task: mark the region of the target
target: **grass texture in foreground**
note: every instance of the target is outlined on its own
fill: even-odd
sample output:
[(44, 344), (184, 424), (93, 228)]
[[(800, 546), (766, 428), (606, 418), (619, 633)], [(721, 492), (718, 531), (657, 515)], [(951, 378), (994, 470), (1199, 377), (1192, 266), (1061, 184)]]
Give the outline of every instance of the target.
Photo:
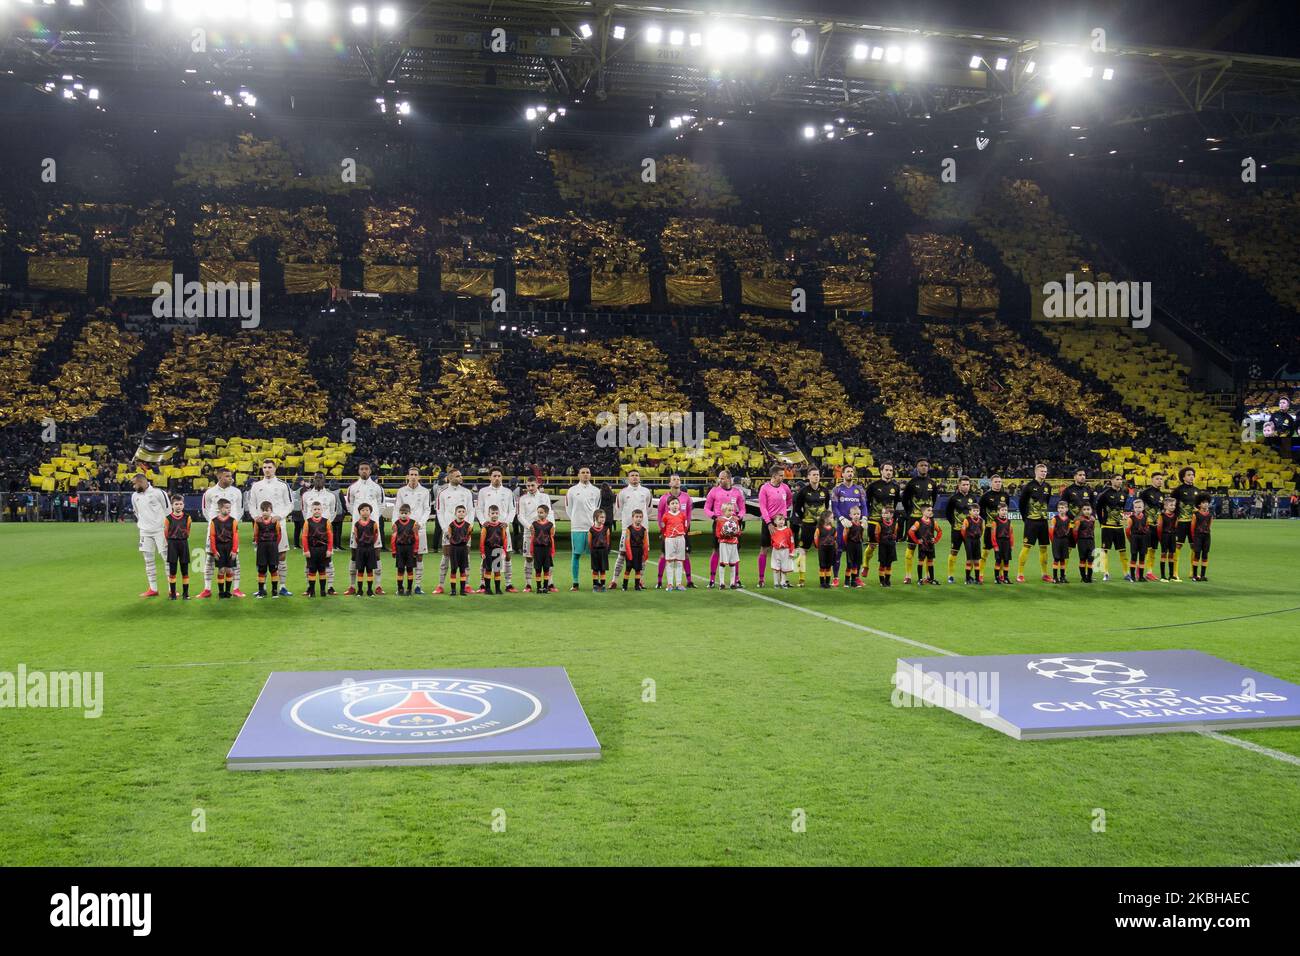
[[(305, 600), (301, 552), (290, 555), (291, 600), (174, 602), (136, 598), (145, 583), (132, 525), (0, 525), (0, 669), (103, 671), (106, 697), (101, 718), (59, 709), (0, 709), (0, 842), (9, 865), (224, 864), (874, 864), (1137, 865), (1258, 864), (1300, 859), (1300, 767), (1194, 733), (1020, 742), (939, 709), (892, 707), (890, 679), (897, 657), (924, 654), (914, 648), (741, 593), (709, 591), (594, 594), (586, 584), (578, 594)], [(1209, 583), (1053, 585), (902, 587), (900, 562), (894, 589), (762, 591), (783, 601), (964, 654), (1104, 652), (1193, 648), (1300, 683), (1300, 597), (1294, 578), (1300, 522), (1217, 522)], [(548, 666), (565, 666), (604, 750), (593, 762), (236, 773), (224, 769), (225, 755), (271, 670)], [(1235, 737), (1300, 756), (1300, 728), (1239, 732)], [(741, 547), (745, 584), (755, 584), (756, 539)], [(707, 545), (696, 543), (696, 581), (707, 582)], [(557, 584), (568, 588), (568, 553), (557, 554)], [(493, 830), (494, 811), (504, 812), (505, 832)], [(1094, 831), (1097, 809), (1105, 812), (1105, 832)], [(346, 584), (346, 553), (338, 554), (339, 577)]]

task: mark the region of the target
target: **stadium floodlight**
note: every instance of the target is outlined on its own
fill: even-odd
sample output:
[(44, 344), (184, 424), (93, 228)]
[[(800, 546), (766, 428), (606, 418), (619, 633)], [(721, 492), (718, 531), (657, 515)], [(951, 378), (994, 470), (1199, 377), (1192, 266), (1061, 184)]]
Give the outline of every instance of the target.
[(661, 28), (655, 25), (652, 25), (646, 28), (645, 34), (647, 42), (653, 44), (658, 44), (662, 42), (663, 36), (663, 32)]
[(703, 42), (703, 37), (701, 33), (697, 32), (691, 32), (688, 39), (690, 47), (700, 47)]
[(395, 26), (397, 21), (397, 11), (395, 7), (389, 6), (380, 7), (378, 14), (378, 20), (381, 25), (387, 27)]
[(816, 130), (814, 126), (810, 125), (806, 125), (803, 129), (803, 135), (805, 139), (813, 139), (816, 135)]
[(1031, 75), (1035, 72), (1036, 64), (1034, 60), (1029, 60), (1026, 64), (1023, 72), (1027, 75)]
[(685, 41), (685, 35), (683, 30), (676, 29), (669, 32), (669, 43), (673, 46), (681, 46)]
[(776, 46), (776, 41), (774, 36), (765, 32), (757, 38), (755, 45), (756, 50), (760, 55), (769, 56), (774, 53)]
[(285, 20), (291, 19), (293, 16), (293, 7), (291, 3), (285, 2), (278, 3), (277, 12), (279, 18)]
[(1102, 79), (1105, 81), (1109, 81), (1113, 79), (1115, 73), (1114, 69), (1108, 67), (1103, 70), (1102, 75)]
[(526, 119), (530, 121), (535, 121), (537, 116), (537, 112), (535, 108), (530, 107), (525, 110)]
[(66, 87), (63, 91), (63, 98), (68, 99), (73, 99), (75, 95), (72, 89)]
[(234, 19), (241, 20), (247, 18), (248, 8), (248, 4), (247, 0), (230, 0), (229, 7), (227, 13)]
[(998, 57), (995, 62), (994, 67), (996, 71), (1005, 71), (1008, 65), (1008, 60), (1004, 57)]
[(871, 60), (876, 61), (881, 61), (884, 55), (884, 48), (877, 46), (872, 48), (870, 56)]
[(72, 7), (80, 7), (84, 6), (84, 0), (69, 0), (69, 5)]
[(162, 0), (144, 0), (143, 6), (147, 12), (156, 13), (161, 12), (163, 8)]
[(329, 11), (325, 3), (320, 0), (310, 0), (306, 4), (303, 11), (306, 22), (314, 26), (320, 26), (326, 23), (329, 18)]
[(368, 21), (368, 11), (366, 7), (362, 6), (353, 6), (350, 11), (350, 19), (353, 25), (365, 25)]
[(901, 61), (902, 57), (902, 49), (896, 45), (892, 45), (886, 48), (885, 55), (886, 62), (891, 63), (897, 63)]
[(396, 104), (397, 112), (401, 115), (409, 115), (411, 108), (408, 101), (402, 101)]
[(917, 45), (911, 45), (906, 49), (905, 56), (905, 65), (910, 68), (918, 68), (925, 64), (927, 56), (926, 50), (922, 47)]
[(969, 68), (973, 70), (979, 68), (982, 62), (982, 58), (978, 55), (972, 55), (969, 62)]
[(1048, 72), (1049, 78), (1057, 85), (1063, 87), (1069, 87), (1074, 85), (1087, 74), (1080, 60), (1076, 57), (1064, 57), (1051, 65)]
[(557, 119), (557, 112), (551, 111), (547, 116), (548, 123), (554, 124)]
[(589, 39), (592, 37), (594, 32), (589, 23), (583, 23), (579, 25), (578, 30), (579, 34), (585, 39)]
[(869, 54), (869, 48), (867, 44), (859, 42), (853, 45), (852, 52), (853, 59), (861, 61), (866, 60)]
[(811, 48), (811, 44), (806, 38), (802, 36), (795, 40), (792, 46), (793, 52), (799, 56), (804, 56), (808, 54)]
[(622, 25), (615, 25), (612, 32), (613, 38), (617, 40), (623, 40), (626, 35), (626, 28)]

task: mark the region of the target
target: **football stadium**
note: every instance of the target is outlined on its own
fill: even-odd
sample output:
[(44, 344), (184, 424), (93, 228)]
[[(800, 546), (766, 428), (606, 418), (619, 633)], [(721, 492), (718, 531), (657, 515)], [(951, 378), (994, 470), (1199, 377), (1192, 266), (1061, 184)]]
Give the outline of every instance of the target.
[[(16, 867), (792, 866), (1053, 868), (1266, 867), (1300, 862), (1300, 408), (1300, 67), (1260, 4), (995, 4), (731, 3), (661, 7), (601, 0), (292, 0), (12, 0), (0, 8), (0, 395), (0, 847)], [(100, 926), (74, 895), (52, 903), (51, 925)], [(1185, 907), (1173, 918), (1246, 918), (1250, 907)]]

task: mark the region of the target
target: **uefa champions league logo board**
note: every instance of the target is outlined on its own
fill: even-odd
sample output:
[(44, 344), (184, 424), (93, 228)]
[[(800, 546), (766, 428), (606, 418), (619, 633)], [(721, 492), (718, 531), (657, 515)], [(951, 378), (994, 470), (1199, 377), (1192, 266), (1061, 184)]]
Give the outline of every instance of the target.
[(1201, 731), (1300, 725), (1300, 686), (1195, 650), (1169, 650), (1058, 655), (1014, 655), (899, 659), (894, 679), (896, 704), (943, 707), (1021, 740), (1177, 731)]
[(600, 746), (563, 667), (459, 670), (271, 672), (227, 757), (227, 769), (281, 769), (598, 759)]

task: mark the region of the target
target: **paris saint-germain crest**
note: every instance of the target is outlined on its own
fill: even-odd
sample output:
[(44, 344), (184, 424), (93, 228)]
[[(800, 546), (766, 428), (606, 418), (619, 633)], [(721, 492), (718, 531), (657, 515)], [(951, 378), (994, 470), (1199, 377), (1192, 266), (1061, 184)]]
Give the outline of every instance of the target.
[(542, 702), (531, 692), (501, 683), (461, 678), (420, 677), (346, 681), (305, 694), (288, 704), (289, 721), (312, 733), (345, 740), (383, 744), (425, 744), (470, 740), (513, 731), (536, 720), (543, 712)]

